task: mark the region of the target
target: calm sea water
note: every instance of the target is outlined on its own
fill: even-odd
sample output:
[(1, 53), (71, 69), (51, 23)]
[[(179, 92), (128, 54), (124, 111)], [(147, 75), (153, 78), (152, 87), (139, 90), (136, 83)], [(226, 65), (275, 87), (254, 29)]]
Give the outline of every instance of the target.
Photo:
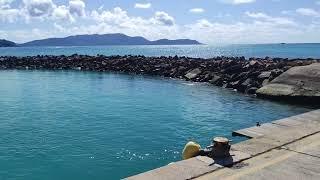
[(41, 55), (71, 55), (76, 53), (80, 54), (95, 55), (99, 54), (108, 55), (127, 55), (131, 54), (134, 55), (157, 56), (176, 56), (174, 55), (183, 56), (196, 57), (209, 58), (217, 56), (234, 56), (257, 57), (265, 57), (267, 56), (272, 57), (295, 58), (320, 58), (320, 44), (263, 44), (259, 45), (232, 45), (218, 46), (202, 45), (180, 46), (100, 46), (78, 47), (30, 47), (8, 48), (0, 48), (0, 56), (10, 55), (13, 56), (32, 56), (40, 54)]
[(24, 180), (28, 179), (37, 180), (75, 179), (79, 180), (98, 179), (118, 179), (158, 167), (181, 159), (181, 150), (187, 141), (193, 139), (205, 146), (210, 143), (210, 138), (214, 136), (226, 136), (237, 142), (242, 139), (230, 137), (231, 131), (255, 125), (256, 121), (266, 122), (308, 111), (309, 108), (277, 103), (258, 99), (220, 88), (203, 84), (194, 84), (182, 81), (144, 76), (138, 76), (104, 73), (64, 71), (0, 71), (0, 179)]

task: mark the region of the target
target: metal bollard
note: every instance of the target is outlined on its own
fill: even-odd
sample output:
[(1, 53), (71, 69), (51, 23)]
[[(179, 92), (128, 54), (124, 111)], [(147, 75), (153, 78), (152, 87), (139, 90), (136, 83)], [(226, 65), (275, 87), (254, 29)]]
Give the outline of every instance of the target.
[(216, 137), (215, 139), (214, 137), (212, 144), (214, 144), (210, 146), (207, 148), (211, 149), (208, 155), (209, 157), (214, 158), (220, 158), (229, 157), (230, 155), (230, 150), (231, 146), (229, 142), (230, 142), (227, 138), (221, 137)]

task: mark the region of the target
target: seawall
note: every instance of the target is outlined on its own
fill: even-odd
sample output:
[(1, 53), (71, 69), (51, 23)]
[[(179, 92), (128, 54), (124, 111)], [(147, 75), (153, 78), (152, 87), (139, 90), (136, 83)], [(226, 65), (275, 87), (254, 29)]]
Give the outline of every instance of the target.
[(252, 58), (246, 59), (243, 57), (217, 57), (208, 59), (181, 57), (156, 57), (134, 56), (107, 56), (99, 55), (95, 56), (75, 55), (69, 56), (52, 56), (48, 55), (42, 56), (36, 56), (18, 57), (10, 56), (0, 57), (0, 70), (18, 69), (21, 70), (67, 70), (94, 71), (105, 72), (103, 71), (130, 73), (131, 74), (141, 74), (166, 77), (175, 78), (196, 82), (206, 82), (218, 86), (237, 90), (239, 92), (250, 94), (255, 94), (256, 90), (267, 84), (284, 72), (292, 67), (308, 65), (320, 61), (319, 59), (302, 59), (264, 58)]

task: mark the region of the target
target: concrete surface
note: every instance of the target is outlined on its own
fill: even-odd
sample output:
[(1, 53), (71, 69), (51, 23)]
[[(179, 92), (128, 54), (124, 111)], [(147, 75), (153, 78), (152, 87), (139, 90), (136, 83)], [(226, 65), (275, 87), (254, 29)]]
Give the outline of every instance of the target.
[(202, 176), (195, 179), (201, 180), (222, 179), (226, 180), (233, 179), (257, 180), (255, 179), (264, 180), (280, 180), (284, 179), (297, 180), (316, 180), (320, 179), (320, 132), (315, 134), (307, 137), (279, 148), (277, 148), (244, 161), (240, 163), (235, 165), (231, 168), (224, 168)]
[(320, 110), (310, 112), (264, 124), (258, 127), (252, 127), (233, 132), (234, 135), (239, 135), (249, 137), (251, 139), (232, 145), (230, 154), (233, 156), (223, 159), (211, 159), (207, 157), (197, 157), (187, 160), (181, 161), (131, 177), (126, 178), (132, 180), (161, 180), (206, 179), (271, 179), (275, 180), (280, 179), (320, 179)]

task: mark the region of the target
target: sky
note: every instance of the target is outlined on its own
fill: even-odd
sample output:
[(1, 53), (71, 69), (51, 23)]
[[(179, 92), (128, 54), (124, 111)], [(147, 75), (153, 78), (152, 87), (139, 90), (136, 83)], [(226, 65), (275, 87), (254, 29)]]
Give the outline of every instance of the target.
[(194, 39), (207, 44), (243, 44), (266, 43), (320, 43), (320, 0), (0, 0), (0, 39), (5, 39), (20, 43), (32, 40), (53, 37), (62, 37), (81, 34), (123, 33), (132, 36), (142, 36), (150, 40), (165, 38), (172, 39), (185, 38)]

